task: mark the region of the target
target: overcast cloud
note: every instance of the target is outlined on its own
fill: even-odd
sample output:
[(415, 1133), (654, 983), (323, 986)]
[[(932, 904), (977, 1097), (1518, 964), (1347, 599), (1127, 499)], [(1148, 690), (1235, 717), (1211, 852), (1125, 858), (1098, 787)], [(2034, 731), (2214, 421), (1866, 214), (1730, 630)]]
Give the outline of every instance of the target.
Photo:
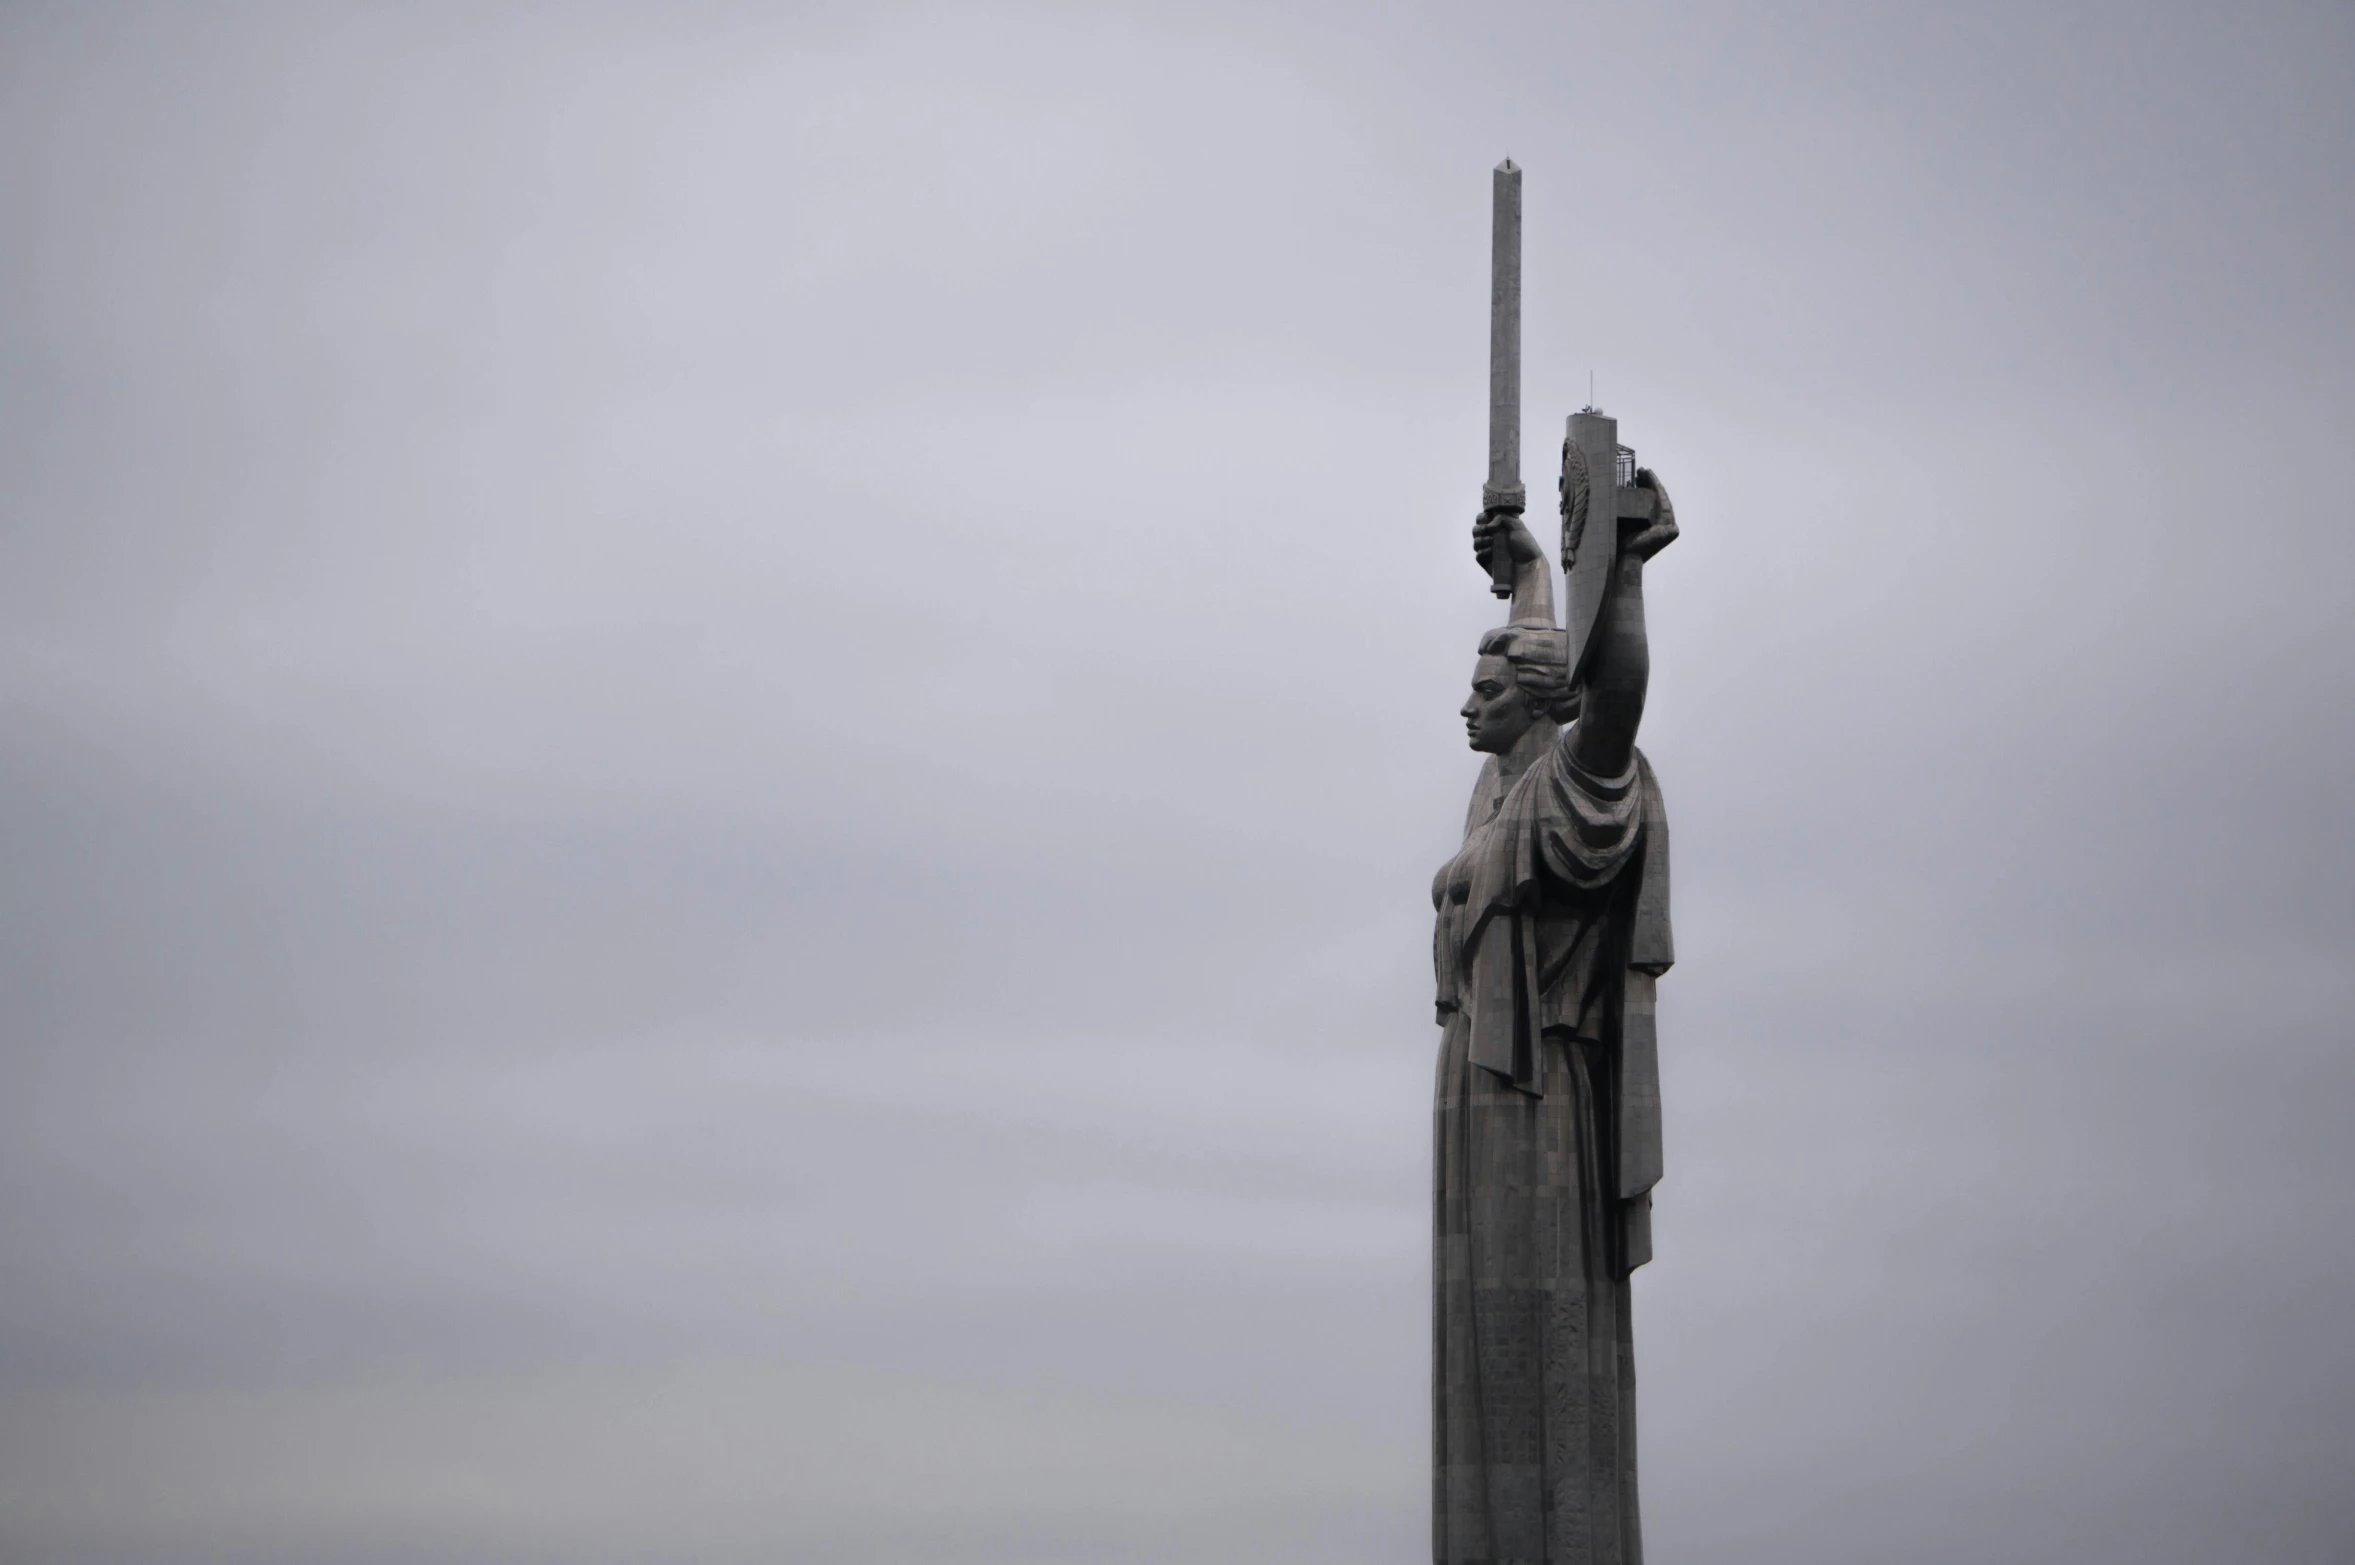
[(14, 5), (0, 6), (0, 1559), (59, 1565), (1393, 1563), (1427, 1555), (1429, 902), (1476, 769), (1453, 713), (1492, 600), (1465, 544), (1483, 465), (1487, 169), (1508, 153), (1528, 169), (1528, 450), (1595, 391), (1674, 491), (1686, 534), (1650, 577), (1656, 671), (1644, 737), (1675, 819), (1679, 965), (1662, 986), (1669, 1170), (1637, 1299), (1649, 1547), (1684, 1565), (2303, 1565), (2355, 1557), (2355, 289), (2355, 18), (2344, 5)]

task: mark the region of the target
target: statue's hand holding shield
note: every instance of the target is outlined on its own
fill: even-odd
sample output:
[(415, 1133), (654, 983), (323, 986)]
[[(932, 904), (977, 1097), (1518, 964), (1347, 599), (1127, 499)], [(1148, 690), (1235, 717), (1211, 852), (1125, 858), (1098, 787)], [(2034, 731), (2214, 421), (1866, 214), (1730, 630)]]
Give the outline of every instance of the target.
[(1642, 468), (1634, 475), (1631, 498), (1648, 494), (1652, 504), (1623, 506), (1619, 526), (1618, 552), (1622, 558), (1648, 560), (1680, 536), (1673, 507), (1665, 487), (1650, 468)]

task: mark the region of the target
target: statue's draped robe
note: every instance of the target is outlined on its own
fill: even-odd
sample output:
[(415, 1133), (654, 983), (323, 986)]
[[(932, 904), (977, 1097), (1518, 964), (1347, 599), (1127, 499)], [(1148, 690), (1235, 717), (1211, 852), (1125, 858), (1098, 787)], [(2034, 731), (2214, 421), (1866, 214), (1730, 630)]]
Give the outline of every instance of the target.
[(1620, 778), (1594, 778), (1571, 758), (1572, 728), (1506, 789), (1492, 760), (1476, 790), (1462, 850), (1435, 881), (1438, 1018), (1443, 1026), (1435, 1111), (1434, 1559), (1442, 1565), (1640, 1565), (1628, 1273), (1650, 1257), (1650, 1191), (1661, 1170), (1653, 981), (1672, 961), (1667, 910), (1667, 826), (1658, 787), (1640, 753)]

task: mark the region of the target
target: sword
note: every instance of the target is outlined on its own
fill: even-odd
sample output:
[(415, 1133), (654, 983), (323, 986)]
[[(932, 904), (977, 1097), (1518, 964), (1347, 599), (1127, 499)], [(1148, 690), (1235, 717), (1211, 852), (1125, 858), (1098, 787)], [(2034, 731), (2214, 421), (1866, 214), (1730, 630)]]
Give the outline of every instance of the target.
[[(1520, 351), (1521, 171), (1508, 157), (1492, 171), (1492, 264), (1488, 476), (1483, 492), (1483, 511), (1506, 510), (1518, 515), (1525, 509), (1525, 492), (1520, 480)], [(1510, 599), (1516, 567), (1501, 537), (1489, 560), (1494, 596)]]

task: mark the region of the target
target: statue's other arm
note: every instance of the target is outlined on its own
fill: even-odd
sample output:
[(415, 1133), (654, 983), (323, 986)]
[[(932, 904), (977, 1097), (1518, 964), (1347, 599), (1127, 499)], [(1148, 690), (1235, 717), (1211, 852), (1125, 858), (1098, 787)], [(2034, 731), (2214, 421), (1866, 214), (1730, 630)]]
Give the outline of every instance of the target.
[(1596, 628), (1584, 680), (1580, 717), (1572, 736), (1573, 758), (1581, 769), (1598, 778), (1617, 778), (1629, 768), (1647, 693), (1649, 660), (1643, 598), (1644, 562), (1675, 539), (1678, 531), (1667, 493), (1649, 469), (1637, 473), (1635, 484), (1658, 494), (1655, 517), (1616, 541), (1618, 550)]

